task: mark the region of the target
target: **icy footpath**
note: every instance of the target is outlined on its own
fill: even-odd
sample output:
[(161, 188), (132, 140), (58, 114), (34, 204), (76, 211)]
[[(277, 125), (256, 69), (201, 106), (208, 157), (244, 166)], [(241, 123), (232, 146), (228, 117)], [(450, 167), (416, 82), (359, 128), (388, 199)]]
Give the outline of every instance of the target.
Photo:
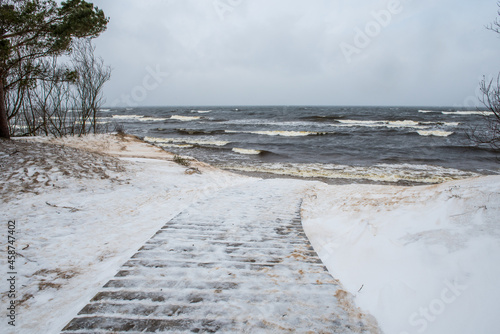
[(117, 273), (64, 329), (64, 333), (126, 332), (131, 333), (173, 332), (268, 333), (293, 332), (306, 333), (378, 333), (376, 322), (372, 317), (364, 315), (354, 306), (350, 297), (327, 271), (311, 246), (302, 228), (300, 217), (301, 199), (308, 185), (303, 182), (287, 180), (255, 180), (245, 184), (220, 191), (210, 197), (198, 201), (169, 221), (126, 262)]

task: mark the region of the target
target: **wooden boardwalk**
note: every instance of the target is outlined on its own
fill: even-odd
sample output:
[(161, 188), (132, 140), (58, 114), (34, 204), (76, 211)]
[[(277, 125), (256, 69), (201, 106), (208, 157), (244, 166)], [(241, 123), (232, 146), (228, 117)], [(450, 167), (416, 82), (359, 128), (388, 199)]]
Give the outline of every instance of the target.
[(165, 224), (120, 270), (64, 329), (63, 333), (190, 333), (290, 333), (375, 333), (379, 330), (366, 318), (347, 308), (342, 303), (338, 282), (328, 273), (310, 244), (302, 228), (300, 217), (300, 204), (304, 189), (303, 183), (287, 180), (261, 180), (219, 192), (193, 205)]

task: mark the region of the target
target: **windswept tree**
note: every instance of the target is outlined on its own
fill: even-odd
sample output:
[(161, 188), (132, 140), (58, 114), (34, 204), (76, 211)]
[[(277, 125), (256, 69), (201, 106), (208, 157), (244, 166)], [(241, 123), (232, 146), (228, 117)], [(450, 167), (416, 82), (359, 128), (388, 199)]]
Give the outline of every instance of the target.
[(105, 65), (103, 59), (95, 57), (95, 48), (90, 39), (82, 39), (76, 43), (72, 55), (72, 63), (74, 72), (76, 76), (75, 85), (75, 94), (74, 99), (76, 102), (76, 107), (80, 110), (82, 122), (79, 135), (87, 132), (87, 120), (93, 133), (97, 133), (97, 114), (103, 104), (103, 95), (102, 91), (105, 83), (110, 80), (111, 74), (111, 68)]
[(39, 60), (68, 53), (75, 39), (96, 37), (106, 29), (108, 21), (103, 12), (92, 4), (82, 0), (70, 0), (63, 2), (59, 5), (53, 0), (0, 0), (0, 138), (10, 138), (9, 119), (15, 115), (8, 113), (6, 95), (13, 90), (22, 91), (22, 87), (32, 85), (35, 80), (50, 79)]
[(491, 148), (495, 150), (500, 150), (500, 73), (496, 79), (489, 79), (483, 78), (480, 84), (480, 88), (483, 95), (480, 99), (482, 104), (488, 109), (488, 113), (484, 115), (485, 121), (485, 129), (481, 132), (473, 131), (472, 135), (472, 139), (478, 144), (488, 145)]
[[(485, 123), (486, 127), (485, 130), (480, 132), (476, 131), (472, 131), (470, 138), (476, 143), (480, 145), (486, 145), (495, 150), (500, 150), (500, 73), (496, 78), (490, 79), (484, 77), (480, 84), (480, 88), (482, 95), (480, 99), (481, 102), (488, 111), (488, 112), (485, 116)], [(486, 28), (500, 35), (500, 10), (498, 12), (499, 17)], [(497, 5), (500, 8), (500, 0)]]

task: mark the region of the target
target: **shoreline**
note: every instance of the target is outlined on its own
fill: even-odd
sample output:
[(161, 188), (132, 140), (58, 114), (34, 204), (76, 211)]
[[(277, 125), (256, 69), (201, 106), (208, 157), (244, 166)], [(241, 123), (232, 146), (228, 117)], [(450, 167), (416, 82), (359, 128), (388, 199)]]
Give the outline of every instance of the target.
[[(230, 168), (219, 168), (221, 169), (236, 174), (249, 177), (253, 177), (265, 179), (282, 179), (301, 180), (307, 182), (320, 182), (331, 186), (354, 185), (374, 185), (389, 186), (412, 187), (435, 185), (440, 183), (435, 183), (415, 182), (400, 180), (396, 182), (382, 181), (375, 181), (367, 179), (330, 178), (322, 177), (310, 177), (276, 174), (269, 172), (258, 172), (234, 170)], [(470, 178), (487, 177), (488, 175), (476, 176)], [(445, 181), (449, 183), (454, 181)]]
[[(188, 151), (179, 151), (176, 155), (184, 156), (194, 160), (201, 161), (214, 167), (223, 170), (242, 175), (267, 179), (278, 178), (285, 178), (309, 181), (319, 181), (330, 185), (361, 184), (408, 186), (417, 186), (437, 184), (476, 177), (495, 175), (500, 175), (500, 169), (494, 170), (482, 168), (468, 169), (430, 164), (424, 164), (400, 162), (386, 163), (379, 162), (372, 165), (354, 164), (340, 164), (305, 162), (275, 161), (268, 161), (264, 159), (259, 162), (253, 161), (210, 161), (210, 158), (204, 159), (195, 154), (191, 156)], [(171, 146), (162, 145), (160, 138), (156, 141), (146, 137), (137, 137), (145, 142), (170, 152)]]
[[(33, 152), (16, 153), (9, 149), (3, 153), (10, 175), (3, 174), (13, 194), (5, 195), (6, 185), (2, 189), (2, 199), (6, 209), (1, 215), (4, 221), (15, 219), (19, 225), (19, 265), (23, 268), (19, 286), (20, 301), (19, 326), (25, 333), (58, 332), (114, 273), (165, 221), (181, 212), (193, 202), (228, 188), (259, 180), (218, 169), (197, 161), (189, 162), (202, 173), (186, 175), (186, 167), (173, 162), (174, 155), (131, 136), (98, 135), (81, 138), (66, 138), (62, 139), (38, 138), (18, 141), (35, 143)], [(395, 330), (414, 332), (421, 327), (411, 325), (408, 319), (416, 312), (419, 321), (418, 307), (428, 307), (451, 281), (468, 286), (454, 303), (446, 304), (446, 314), (439, 314), (441, 321), (428, 322), (429, 333), (439, 333), (443, 325), (450, 326), (452, 319), (461, 319), (468, 305), (481, 296), (484, 306), (476, 305), (483, 314), (475, 325), (488, 331), (494, 320), (487, 317), (489, 310), (499, 311), (493, 300), (500, 298), (500, 292), (491, 279), (500, 273), (494, 266), (500, 258), (500, 229), (494, 221), (500, 214), (500, 176), (488, 176), (432, 185), (414, 186), (359, 184), (329, 185), (317, 180), (302, 180), (309, 190), (303, 194), (302, 223), (309, 239), (329, 270), (355, 298), (356, 304), (376, 317), (383, 330), (389, 333)], [(421, 277), (420, 270), (428, 270), (424, 285), (411, 276)], [(64, 152), (49, 146), (57, 144), (70, 148)], [(39, 155), (32, 164), (27, 157)], [(1, 264), (5, 265), (6, 257), (2, 255)], [(469, 231), (485, 231), (478, 235)]]

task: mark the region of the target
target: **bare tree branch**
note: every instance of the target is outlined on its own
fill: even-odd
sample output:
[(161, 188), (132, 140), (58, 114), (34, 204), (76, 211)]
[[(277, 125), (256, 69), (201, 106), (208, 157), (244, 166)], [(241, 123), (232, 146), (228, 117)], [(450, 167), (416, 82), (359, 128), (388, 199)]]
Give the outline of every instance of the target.
[[(480, 131), (473, 129), (469, 135), (469, 138), (478, 145), (488, 145), (491, 149), (500, 151), (500, 73), (497, 77), (489, 80), (484, 77), (480, 83), (480, 88), (482, 95), (480, 101), (488, 111), (484, 116), (485, 129)], [(500, 34), (500, 18), (497, 19), (486, 28)], [(500, 7), (500, 0), (498, 3), (499, 9)], [(499, 18), (500, 16), (500, 10), (498, 12)]]

